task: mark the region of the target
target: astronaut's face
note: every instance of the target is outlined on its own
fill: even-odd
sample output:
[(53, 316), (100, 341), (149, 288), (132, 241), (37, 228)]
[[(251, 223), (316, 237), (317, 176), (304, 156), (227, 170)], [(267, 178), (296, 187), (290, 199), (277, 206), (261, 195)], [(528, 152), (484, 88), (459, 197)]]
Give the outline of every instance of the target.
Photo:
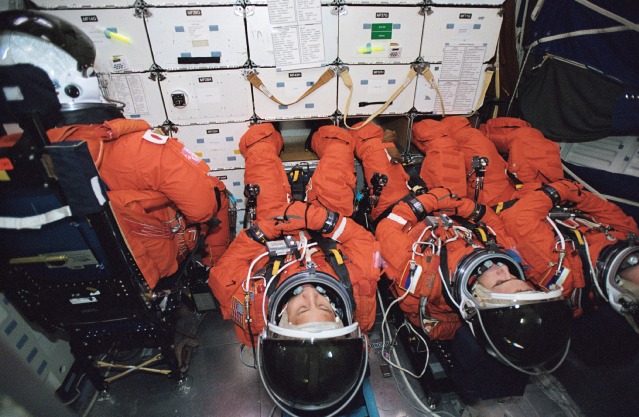
[(618, 273), (621, 278), (625, 280), (629, 281), (635, 284), (639, 285), (639, 263), (638, 265), (634, 265), (621, 271)]
[(335, 313), (328, 299), (317, 291), (312, 285), (307, 284), (302, 287), (301, 293), (293, 297), (288, 301), (287, 310), (289, 322), (294, 325), (298, 325), (313, 322), (335, 322)]
[(494, 264), (480, 275), (477, 282), (493, 293), (514, 293), (534, 290), (534, 288), (527, 282), (517, 278), (510, 273), (506, 265), (502, 265)]

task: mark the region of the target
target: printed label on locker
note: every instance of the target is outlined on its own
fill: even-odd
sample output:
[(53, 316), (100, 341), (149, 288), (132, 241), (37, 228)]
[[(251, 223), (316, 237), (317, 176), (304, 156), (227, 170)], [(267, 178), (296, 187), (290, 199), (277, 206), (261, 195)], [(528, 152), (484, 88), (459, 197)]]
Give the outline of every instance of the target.
[(339, 58), (347, 64), (368, 63), (408, 63), (414, 61), (419, 54), (420, 42), (415, 40), (414, 33), (422, 29), (424, 18), (419, 12), (419, 8), (397, 7), (387, 6), (383, 7), (361, 6), (343, 6), (346, 13), (340, 15), (339, 36)]

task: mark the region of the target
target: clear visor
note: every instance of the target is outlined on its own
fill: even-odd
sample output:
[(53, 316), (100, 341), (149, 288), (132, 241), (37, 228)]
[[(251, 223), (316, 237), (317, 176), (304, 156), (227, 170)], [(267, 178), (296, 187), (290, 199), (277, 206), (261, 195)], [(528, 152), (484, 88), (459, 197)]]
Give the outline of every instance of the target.
[(302, 339), (306, 340), (311, 339), (323, 339), (343, 337), (345, 338), (360, 337), (361, 331), (357, 322), (348, 326), (342, 327), (334, 327), (334, 323), (308, 323), (319, 326), (314, 327), (300, 328), (295, 329), (280, 327), (270, 322), (264, 330), (266, 338), (287, 338)]
[(473, 295), (480, 308), (494, 308), (512, 305), (520, 305), (531, 304), (548, 301), (562, 300), (562, 287), (557, 287), (548, 292), (531, 290), (522, 292), (510, 293), (496, 293), (492, 292), (480, 284), (477, 284), (473, 291)]

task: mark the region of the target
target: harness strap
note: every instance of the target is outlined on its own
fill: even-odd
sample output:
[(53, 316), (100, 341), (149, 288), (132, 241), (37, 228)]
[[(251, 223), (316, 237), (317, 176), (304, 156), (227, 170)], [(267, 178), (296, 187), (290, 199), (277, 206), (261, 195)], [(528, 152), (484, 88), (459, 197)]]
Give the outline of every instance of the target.
[(324, 254), (325, 258), (336, 274), (340, 281), (347, 291), (355, 309), (356, 306), (354, 297), (352, 284), (348, 270), (344, 262), (343, 256), (341, 252), (337, 247), (337, 243), (335, 240), (322, 236), (319, 232), (313, 231), (308, 231), (311, 236), (321, 249)]
[(310, 88), (297, 99), (289, 103), (285, 103), (276, 98), (268, 89), (263, 82), (255, 72), (248, 73), (246, 77), (249, 82), (257, 89), (266, 95), (270, 99), (278, 104), (285, 106), (290, 106), (299, 102), (328, 82), (334, 77), (335, 71), (329, 67)]
[(513, 206), (518, 200), (519, 199), (514, 199), (503, 202), (500, 202), (497, 204), (491, 207), (495, 212), (496, 214), (500, 214), (502, 211), (507, 209)]
[(453, 312), (459, 313), (459, 311), (453, 299), (451, 299), (449, 294), (453, 293), (452, 283), (450, 278), (448, 266), (448, 259), (447, 248), (445, 244), (441, 246), (440, 255), (440, 267), (441, 273), (444, 279), (444, 284), (448, 289), (448, 291), (442, 291), (445, 301)]
[(265, 275), (264, 277), (267, 283), (273, 277), (273, 281), (270, 285), (267, 291), (267, 297), (270, 297), (277, 287), (279, 281), (280, 275), (275, 275), (280, 268), (285, 259), (285, 254), (280, 256), (271, 256), (267, 265), (266, 266)]
[(506, 173), (508, 177), (515, 187), (516, 190), (520, 190), (523, 186), (524, 185), (523, 183), (515, 174), (508, 170), (506, 170)]
[(574, 236), (573, 242), (574, 242), (581, 261), (584, 278), (584, 289), (581, 293), (581, 304), (585, 311), (591, 311), (595, 309), (597, 304), (594, 298), (591, 296), (593, 280), (597, 278), (591, 274), (591, 266), (589, 261), (589, 257), (586, 246), (585, 237), (578, 229), (569, 229), (568, 233)]
[(383, 212), (372, 222), (373, 229), (375, 229), (379, 222), (390, 215), (394, 207), (401, 202), (406, 202), (415, 197), (412, 192), (409, 192), (408, 194), (403, 197), (399, 200), (392, 204)]
[[(385, 103), (365, 120), (359, 127), (355, 128), (348, 126), (347, 119), (353, 92), (353, 82), (350, 76), (348, 69), (344, 69), (340, 70), (339, 75), (345, 86), (349, 89), (349, 93), (344, 110), (344, 124), (346, 128), (353, 130), (359, 130), (376, 118), (379, 114), (383, 113), (413, 80), (418, 74), (418, 73), (413, 66), (411, 66), (405, 80), (391, 96), (387, 99)], [(439, 99), (442, 110), (442, 117), (445, 117), (444, 104), (442, 96), (434, 77), (428, 66), (425, 66), (424, 69), (419, 72), (424, 78), (435, 90)]]

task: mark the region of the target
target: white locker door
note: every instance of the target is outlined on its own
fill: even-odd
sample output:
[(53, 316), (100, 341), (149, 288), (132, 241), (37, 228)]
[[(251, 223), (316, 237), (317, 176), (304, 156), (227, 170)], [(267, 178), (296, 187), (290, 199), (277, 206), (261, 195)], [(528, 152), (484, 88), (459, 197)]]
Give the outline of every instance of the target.
[(145, 3), (150, 6), (189, 6), (189, 7), (205, 5), (233, 5), (238, 2), (235, 0), (171, 0), (145, 0)]
[(399, 5), (420, 5), (422, 2), (422, 0), (382, 0), (384, 1), (376, 0), (347, 0), (342, 2), (350, 5), (378, 5), (381, 3), (392, 6)]
[(562, 147), (561, 155), (563, 160), (576, 165), (583, 166), (615, 173), (624, 173), (632, 175), (636, 175), (637, 165), (637, 158), (636, 154), (638, 150), (639, 144), (636, 137), (622, 136), (612, 136), (593, 141), (572, 143)]
[(126, 72), (140, 72), (148, 70), (153, 63), (150, 47), (142, 18), (134, 16), (135, 9), (131, 8), (124, 9), (101, 9), (47, 10), (46, 13), (55, 15), (71, 23), (79, 28), (91, 38), (96, 49), (96, 62), (98, 71), (115, 73)]
[[(435, 82), (441, 94), (444, 104), (446, 115), (463, 115), (470, 114), (479, 108), (483, 103), (482, 90), (484, 83), (490, 81), (490, 74), (487, 70), (487, 65), (483, 65), (475, 72), (464, 75), (458, 74), (442, 77), (442, 64), (431, 64), (430, 69), (435, 78)], [(442, 114), (441, 109), (440, 99), (435, 89), (425, 80), (423, 76), (418, 76), (415, 98), (415, 109), (419, 112), (427, 113)]]
[(36, 5), (44, 9), (71, 8), (109, 7), (132, 7), (136, 0), (102, 0), (98, 1), (92, 0), (31, 0)]
[(424, 19), (418, 7), (366, 6), (343, 6), (343, 11), (339, 17), (339, 57), (345, 64), (358, 64), (362, 63), (375, 64), (386, 64), (409, 63), (414, 61), (419, 57), (420, 42)]
[[(353, 82), (353, 91), (348, 112), (348, 116), (363, 115), (370, 115), (380, 108), (406, 80), (410, 69), (410, 65), (351, 65), (348, 70)], [(414, 78), (410, 83), (382, 114), (398, 114), (408, 112), (413, 106), (416, 82)], [(341, 79), (338, 83), (338, 110), (344, 114), (349, 91)]]
[[(337, 91), (337, 76), (334, 76), (329, 82), (323, 85), (299, 102), (289, 106), (277, 104), (262, 92), (253, 88), (255, 112), (258, 117), (267, 120), (276, 120), (298, 118), (314, 118), (329, 117), (336, 111)], [(282, 103), (290, 103), (296, 100), (311, 88), (320, 77), (327, 69), (327, 67), (294, 71), (278, 71), (274, 68), (258, 68), (258, 75), (268, 90)]]
[(187, 7), (149, 8), (149, 14), (146, 18), (151, 45), (156, 63), (162, 68), (168, 70), (192, 69), (236, 68), (245, 64), (248, 58), (242, 8), (233, 6), (220, 6), (214, 7), (195, 6)]
[[(269, 19), (268, 10), (267, 6), (247, 6), (247, 15), (246, 19), (250, 59), (256, 66), (268, 66), (272, 67), (276, 65), (275, 61), (274, 50)], [(338, 17), (332, 6), (323, 5), (322, 8), (322, 23), (324, 55), (324, 59), (321, 64), (326, 65), (335, 61), (337, 57)]]
[(251, 95), (250, 83), (244, 78), (242, 70), (238, 69), (230, 70), (170, 72), (165, 73), (166, 79), (160, 84), (166, 105), (168, 118), (175, 124), (192, 124), (237, 122), (249, 120), (253, 114), (253, 107)]
[(243, 134), (249, 129), (249, 122), (236, 123), (192, 125), (177, 126), (177, 132), (172, 132), (172, 136), (178, 138), (186, 147), (204, 160), (212, 170), (240, 168), (244, 168), (245, 164), (244, 159), (239, 150), (239, 141)]
[(158, 82), (149, 78), (150, 73), (130, 73), (128, 74), (116, 74), (106, 75), (108, 93), (110, 98), (120, 101), (125, 103), (124, 114), (127, 118), (136, 119), (143, 119), (153, 126), (158, 126), (162, 124), (166, 121), (166, 114)]
[(485, 48), (482, 61), (484, 63), (490, 60), (495, 54), (503, 17), (500, 8), (453, 7), (430, 7), (425, 19), (421, 50), (420, 54), (424, 61), (431, 63), (442, 62), (446, 45), (473, 45)]

